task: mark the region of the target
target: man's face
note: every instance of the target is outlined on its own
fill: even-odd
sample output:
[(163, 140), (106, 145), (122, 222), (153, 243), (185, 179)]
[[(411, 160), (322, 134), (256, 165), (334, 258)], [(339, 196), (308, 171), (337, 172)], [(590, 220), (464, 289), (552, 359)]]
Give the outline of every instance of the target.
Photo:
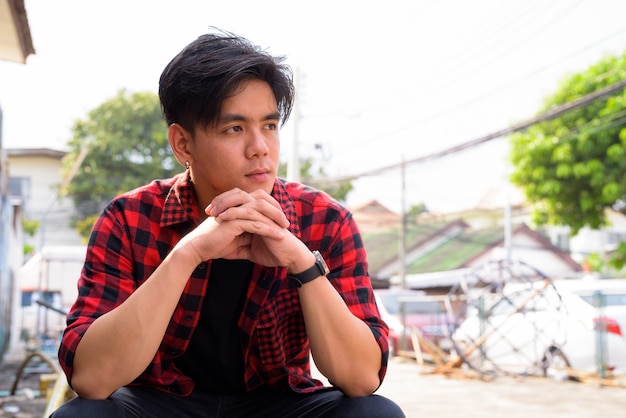
[(250, 80), (243, 83), (235, 95), (224, 101), (219, 121), (206, 129), (196, 128), (193, 139), (188, 146), (193, 159), (192, 178), (201, 204), (208, 204), (215, 196), (236, 187), (248, 192), (260, 189), (271, 192), (277, 174), (280, 144), (279, 139), (279, 116), (276, 100), (272, 91), (268, 84), (259, 80)]

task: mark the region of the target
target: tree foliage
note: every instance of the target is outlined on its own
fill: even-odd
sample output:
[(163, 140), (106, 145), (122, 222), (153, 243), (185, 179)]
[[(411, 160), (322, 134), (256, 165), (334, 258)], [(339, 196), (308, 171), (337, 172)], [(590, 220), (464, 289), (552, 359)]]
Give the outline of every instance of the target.
[[(73, 127), (73, 136), (68, 144), (70, 149), (64, 160), (64, 175), (68, 174), (79, 157), (83, 149), (87, 148), (87, 154), (68, 187), (63, 192), (72, 198), (78, 213), (77, 227), (81, 236), (88, 236), (93, 222), (93, 216), (100, 212), (103, 206), (119, 193), (133, 189), (154, 179), (169, 177), (180, 169), (170, 149), (167, 134), (167, 127), (162, 115), (157, 95), (150, 92), (130, 93), (122, 89), (113, 97), (89, 112), (86, 119), (76, 121)], [(86, 220), (89, 225), (84, 225)]]
[[(568, 225), (573, 236), (585, 225), (595, 230), (608, 225), (607, 208), (626, 214), (626, 91), (622, 92), (596, 100), (587, 105), (575, 108), (556, 118), (533, 125), (527, 131), (513, 134), (511, 158), (515, 168), (510, 179), (524, 191), (529, 202), (533, 203), (533, 219), (536, 224)], [(566, 77), (561, 83), (555, 93), (545, 99), (541, 114), (553, 107), (567, 103), (626, 79), (626, 52), (620, 56), (607, 56), (586, 70)], [(608, 258), (608, 265), (618, 270), (624, 268), (626, 257), (626, 244), (622, 243)]]
[[(33, 238), (39, 230), (41, 226), (41, 220), (36, 220), (28, 219), (23, 216), (21, 220), (22, 222), (22, 228), (25, 234)], [(27, 244), (23, 244), (23, 254), (27, 257), (31, 255), (34, 251), (34, 246)]]
[[(337, 200), (343, 202), (347, 201), (347, 195), (353, 190), (353, 186), (352, 182), (348, 180), (340, 181), (335, 181), (330, 179), (326, 180), (327, 176), (321, 167), (318, 171), (318, 175), (314, 176), (311, 172), (313, 167), (313, 162), (311, 158), (307, 158), (300, 163), (300, 177), (302, 182), (306, 184), (310, 184), (324, 191)], [(286, 177), (287, 171), (287, 165), (283, 163), (279, 164), (278, 177)]]
[[(528, 201), (534, 203), (533, 215), (536, 224), (568, 225), (574, 235), (585, 225), (597, 230), (607, 224), (606, 209), (611, 208), (626, 213), (623, 202), (626, 194), (626, 91), (609, 97), (596, 100), (587, 105), (576, 108), (559, 117), (536, 124), (525, 131), (513, 134), (511, 157), (514, 166), (511, 181), (524, 190)], [(545, 99), (541, 113), (552, 108), (575, 100), (620, 81), (626, 79), (626, 54), (619, 56), (609, 56), (582, 72), (568, 76), (561, 83), (555, 93)]]

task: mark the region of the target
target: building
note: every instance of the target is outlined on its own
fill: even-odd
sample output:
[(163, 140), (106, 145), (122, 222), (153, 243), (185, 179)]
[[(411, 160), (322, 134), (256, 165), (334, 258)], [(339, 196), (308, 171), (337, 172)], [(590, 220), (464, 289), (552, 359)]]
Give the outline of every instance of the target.
[(7, 149), (10, 176), (9, 181), (11, 195), (23, 200), (23, 214), (26, 219), (40, 221), (41, 225), (35, 237), (25, 237), (26, 243), (31, 245), (37, 251), (48, 245), (82, 245), (81, 237), (71, 225), (71, 221), (75, 214), (73, 202), (67, 197), (59, 196), (58, 189), (63, 180), (62, 175), (62, 160), (67, 152), (45, 148), (26, 148), (22, 149)]
[(65, 316), (59, 313), (67, 310), (76, 296), (76, 282), (84, 259), (85, 247), (80, 236), (70, 224), (75, 212), (72, 200), (58, 194), (59, 186), (63, 181), (62, 174), (62, 160), (66, 153), (62, 151), (44, 148), (6, 149), (9, 168), (9, 190), (13, 200), (20, 201), (24, 219), (39, 221), (40, 226), (35, 237), (24, 237), (24, 242), (34, 249), (27, 256), (25, 262), (16, 273), (21, 295), (20, 300), (19, 329), (21, 337), (32, 344), (53, 339), (59, 334), (65, 322)]
[[(579, 274), (582, 270), (581, 265), (572, 259), (569, 253), (552, 244), (549, 239), (522, 223), (512, 227), (509, 239), (505, 230), (500, 226), (493, 226), (489, 228), (473, 229), (462, 219), (450, 221), (412, 225), (407, 228), (404, 260), (407, 287), (421, 287), (418, 282), (428, 277), (445, 277), (445, 286), (449, 286), (450, 270), (462, 273), (467, 269), (476, 268), (491, 261), (508, 259), (522, 262), (536, 269), (544, 275), (554, 278), (570, 277)], [(395, 229), (372, 235), (363, 235), (370, 265), (370, 275), (379, 279), (387, 278), (394, 284), (401, 284), (399, 231)]]
[(23, 0), (0, 0), (0, 60), (15, 62), (25, 64), (28, 56), (35, 53), (27, 16)]
[[(3, 148), (2, 109), (0, 109), (0, 361), (8, 349), (18, 346), (19, 336), (17, 332), (10, 332), (17, 329), (16, 324), (19, 314), (19, 288), (17, 284), (16, 273), (23, 261), (22, 252), (22, 229), (20, 224), (21, 214), (21, 202), (10, 197), (8, 183), (9, 174), (7, 157)], [(35, 53), (23, 0), (0, 0), (0, 60), (25, 64), (28, 56)]]

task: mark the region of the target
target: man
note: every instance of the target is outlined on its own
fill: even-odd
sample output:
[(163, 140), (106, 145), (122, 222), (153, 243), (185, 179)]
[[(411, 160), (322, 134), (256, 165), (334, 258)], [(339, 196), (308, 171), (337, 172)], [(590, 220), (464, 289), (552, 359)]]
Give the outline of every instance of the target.
[[(237, 35), (220, 32), (202, 36), (183, 49), (165, 68), (160, 79), (159, 95), (168, 127), (169, 142), (178, 161), (186, 168), (185, 172), (169, 180), (160, 180), (115, 198), (104, 210), (93, 229), (79, 285), (79, 296), (71, 309), (58, 358), (78, 397), (58, 409), (53, 416), (274, 417), (404, 417), (395, 402), (373, 394), (386, 372), (388, 329), (378, 313), (367, 271), (366, 254), (357, 228), (349, 212), (324, 193), (277, 178), (279, 155), (279, 126), (287, 120), (293, 104), (292, 74), (281, 58), (274, 57)], [(310, 375), (309, 350), (318, 368), (333, 385), (328, 389)]]

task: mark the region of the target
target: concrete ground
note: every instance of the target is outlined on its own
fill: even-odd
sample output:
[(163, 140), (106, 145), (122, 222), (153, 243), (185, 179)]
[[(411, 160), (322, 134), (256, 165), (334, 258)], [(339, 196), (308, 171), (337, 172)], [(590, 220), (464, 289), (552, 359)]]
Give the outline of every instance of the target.
[[(395, 358), (390, 361), (387, 377), (377, 393), (393, 400), (399, 404), (409, 418), (427, 417), (446, 418), (474, 417), (487, 418), (526, 418), (530, 417), (567, 418), (610, 418), (623, 416), (626, 409), (626, 387), (599, 386), (587, 383), (567, 382), (554, 382), (541, 378), (528, 378), (520, 380), (501, 378), (490, 381), (484, 381), (471, 374), (457, 374), (449, 377), (418, 366), (414, 360)], [(26, 396), (9, 397), (6, 392), (10, 387), (17, 368), (17, 362), (0, 362), (0, 418), (40, 418), (45, 408), (45, 399)], [(19, 386), (24, 389), (38, 389), (38, 376), (29, 375)]]
[(521, 379), (499, 378), (489, 381), (477, 379), (475, 375), (471, 374), (448, 377), (418, 366), (414, 360), (395, 358), (390, 361), (387, 377), (377, 393), (386, 396), (399, 404), (409, 418), (425, 417), (448, 418), (473, 417), (488, 418), (519, 418), (538, 417), (561, 418), (604, 418), (624, 416), (626, 408), (626, 386), (600, 386), (596, 384), (573, 382), (556, 382), (537, 377)]

